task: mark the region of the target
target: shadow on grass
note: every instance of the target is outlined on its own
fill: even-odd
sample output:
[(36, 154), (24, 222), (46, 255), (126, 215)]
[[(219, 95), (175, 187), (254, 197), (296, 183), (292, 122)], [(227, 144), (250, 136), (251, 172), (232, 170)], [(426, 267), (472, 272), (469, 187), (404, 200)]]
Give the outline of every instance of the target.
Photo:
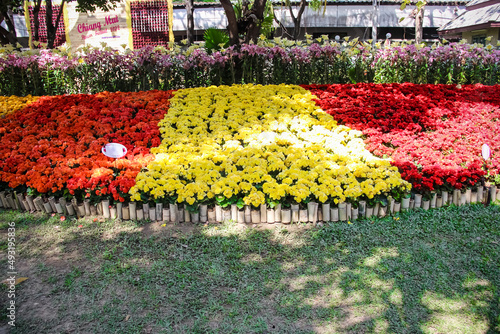
[[(50, 333), (67, 331), (109, 333), (385, 333), (494, 333), (499, 331), (500, 239), (500, 207), (468, 206), (401, 215), (399, 220), (392, 218), (326, 225), (323, 229), (296, 227), (278, 227), (271, 230), (247, 229), (235, 224), (200, 227), (191, 232), (182, 231), (181, 227), (169, 227), (147, 236), (133, 223), (85, 223), (81, 229), (68, 223), (52, 236), (40, 227), (45, 225), (52, 230), (57, 223), (55, 219), (40, 225), (40, 220), (18, 221), (20, 244), (20, 261), (41, 261), (40, 266), (25, 269), (34, 277), (19, 286), (19, 310), (15, 333), (31, 333), (34, 327), (38, 333)], [(55, 314), (51, 319), (40, 317), (39, 306), (27, 306), (40, 294), (46, 295)], [(60, 250), (59, 259), (68, 265), (59, 267), (48, 256), (47, 248), (41, 246), (44, 241)], [(64, 256), (77, 253), (70, 263)]]

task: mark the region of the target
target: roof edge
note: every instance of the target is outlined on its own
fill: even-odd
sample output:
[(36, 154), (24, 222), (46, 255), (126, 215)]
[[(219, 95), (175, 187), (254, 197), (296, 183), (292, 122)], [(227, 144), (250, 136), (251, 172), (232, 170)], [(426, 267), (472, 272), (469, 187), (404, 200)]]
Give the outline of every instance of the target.
[(458, 28), (454, 29), (444, 30), (439, 30), (441, 29), (440, 27), (437, 31), (439, 35), (446, 35), (462, 33), (467, 31), (483, 29), (494, 28), (500, 27), (500, 23), (498, 22), (489, 22), (487, 23), (486, 23), (475, 25)]
[(466, 10), (469, 11), (470, 11), (486, 7), (496, 4), (500, 3), (500, 0), (489, 0), (487, 1), (472, 5), (466, 5)]
[[(328, 0), (327, 5), (335, 6), (336, 5), (372, 5), (374, 1), (370, 0)], [(436, 0), (429, 0), (427, 4), (430, 5), (455, 6), (466, 6), (470, 0), (452, 0), (448, 1)], [(220, 1), (215, 1), (211, 2), (194, 2), (194, 8), (215, 7), (221, 7)], [(384, 5), (389, 5), (400, 6), (402, 2), (387, 0), (379, 0), (379, 4)], [(184, 8), (185, 6), (184, 2), (173, 2), (174, 8)], [(290, 3), (299, 5), (301, 0), (291, 0)], [(275, 5), (283, 3), (280, 1), (273, 1)]]

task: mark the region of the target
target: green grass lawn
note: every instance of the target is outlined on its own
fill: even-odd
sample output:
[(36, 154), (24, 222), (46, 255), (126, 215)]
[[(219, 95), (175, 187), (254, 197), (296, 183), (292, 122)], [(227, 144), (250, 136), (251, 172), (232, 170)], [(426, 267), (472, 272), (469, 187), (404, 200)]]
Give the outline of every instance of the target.
[[(16, 326), (12, 333), (370, 333), (499, 333), (500, 327), (500, 207), (474, 205), (416, 212), (382, 219), (328, 224), (321, 228), (305, 225), (248, 228), (237, 224), (202, 226), (183, 224), (162, 226), (158, 223), (100, 222), (82, 219), (62, 222), (56, 217), (0, 211), (1, 244), (2, 252), (0, 267), (6, 269), (7, 222), (16, 222), (17, 268), (19, 275), (30, 278), (17, 286)], [(7, 321), (4, 305), (8, 302), (6, 292), (1, 295), (3, 324)], [(8, 270), (2, 268), (3, 278)]]

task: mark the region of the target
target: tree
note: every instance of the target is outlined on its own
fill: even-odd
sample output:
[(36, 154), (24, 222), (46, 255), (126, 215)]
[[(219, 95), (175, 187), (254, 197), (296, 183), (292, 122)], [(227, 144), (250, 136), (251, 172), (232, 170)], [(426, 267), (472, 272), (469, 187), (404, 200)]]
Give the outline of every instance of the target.
[(192, 0), (185, 0), (185, 5), (187, 16), (187, 30), (186, 28), (188, 44), (191, 45), (194, 41), (194, 15), (193, 17), (194, 9), (194, 1)]
[[(423, 27), (424, 9), (428, 2), (427, 0), (420, 0), (416, 3), (416, 7), (412, 13), (410, 17), (413, 17), (415, 20), (415, 43), (421, 43), (423, 38)], [(407, 5), (411, 4), (411, 0), (403, 0), (403, 4), (402, 2), (400, 9), (403, 10), (405, 9)], [(404, 17), (400, 19), (400, 22), (404, 20)]]
[(13, 14), (21, 11), (22, 5), (22, 0), (0, 0), (0, 23), (5, 22), (8, 28), (8, 30), (1, 26), (0, 27), (0, 44), (9, 44), (16, 45), (18, 41), (17, 39), (15, 27), (14, 23)]
[(288, 8), (294, 25), (293, 33), (289, 34), (283, 24), (276, 17), (274, 14), (275, 20), (280, 26), (286, 34), (295, 40), (297, 40), (300, 34), (301, 22), (301, 20), (302, 16), (307, 4), (307, 0), (301, 0), (300, 2), (298, 11), (296, 17), (293, 11), (293, 7), (291, 2), (290, 0), (286, 0), (285, 4)]
[(240, 36), (241, 34), (243, 43), (256, 42), (260, 33), (261, 27), (265, 17), (264, 13), (266, 9), (266, 4), (267, 0), (256, 0), (252, 3), (248, 0), (244, 0), (236, 5), (237, 11), (230, 0), (220, 0), (228, 21), (228, 28), (230, 43), (232, 45), (240, 45)]
[(239, 45), (239, 38), (238, 25), (235, 12), (232, 4), (230, 0), (220, 0), (222, 6), (225, 12), (228, 22), (228, 28), (229, 40), (231, 45)]
[(415, 15), (415, 43), (421, 43), (423, 38), (423, 26), (424, 10), (425, 6), (421, 6), (420, 8), (417, 7)]
[[(57, 28), (62, 18), (63, 8), (65, 4), (68, 0), (61, 0), (60, 9), (56, 18), (53, 22), (53, 7), (52, 0), (45, 0), (45, 8), (46, 10), (45, 21), (47, 33), (47, 47), (53, 49), (56, 37)], [(122, 0), (77, 0), (76, 10), (83, 13), (94, 12), (98, 9), (106, 11), (116, 8), (116, 4)], [(39, 24), (40, 26), (39, 16), (42, 0), (35, 0), (33, 9), (34, 31), (34, 40), (39, 41)]]
[[(52, 0), (48, 0), (46, 3), (46, 18), (47, 40), (47, 47), (50, 49), (54, 48), (55, 39), (56, 39), (57, 28), (62, 17), (63, 10), (66, 0), (62, 0), (58, 14), (55, 23), (53, 23), (53, 13)], [(39, 1), (41, 0), (36, 0)]]

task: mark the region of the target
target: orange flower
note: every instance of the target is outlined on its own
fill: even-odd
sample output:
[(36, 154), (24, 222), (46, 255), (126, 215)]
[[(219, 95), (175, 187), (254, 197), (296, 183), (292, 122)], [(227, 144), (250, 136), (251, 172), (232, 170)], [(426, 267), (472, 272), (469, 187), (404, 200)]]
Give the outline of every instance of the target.
[[(129, 190), (135, 183), (135, 178), (140, 170), (154, 157), (149, 151), (153, 143), (160, 143), (160, 134), (157, 124), (168, 110), (169, 100), (172, 95), (172, 91), (148, 91), (132, 93), (113, 93), (105, 92), (93, 95), (80, 94), (63, 96), (42, 97), (35, 103), (26, 106), (20, 111), (7, 115), (4, 119), (0, 119), (0, 181), (6, 182), (13, 188), (23, 185), (34, 188), (41, 193), (56, 192), (67, 188), (72, 195), (85, 193), (87, 196), (112, 194), (115, 200), (123, 200)], [(103, 155), (101, 151), (102, 146), (110, 142), (121, 143), (127, 147), (128, 152), (125, 157), (116, 161)]]

